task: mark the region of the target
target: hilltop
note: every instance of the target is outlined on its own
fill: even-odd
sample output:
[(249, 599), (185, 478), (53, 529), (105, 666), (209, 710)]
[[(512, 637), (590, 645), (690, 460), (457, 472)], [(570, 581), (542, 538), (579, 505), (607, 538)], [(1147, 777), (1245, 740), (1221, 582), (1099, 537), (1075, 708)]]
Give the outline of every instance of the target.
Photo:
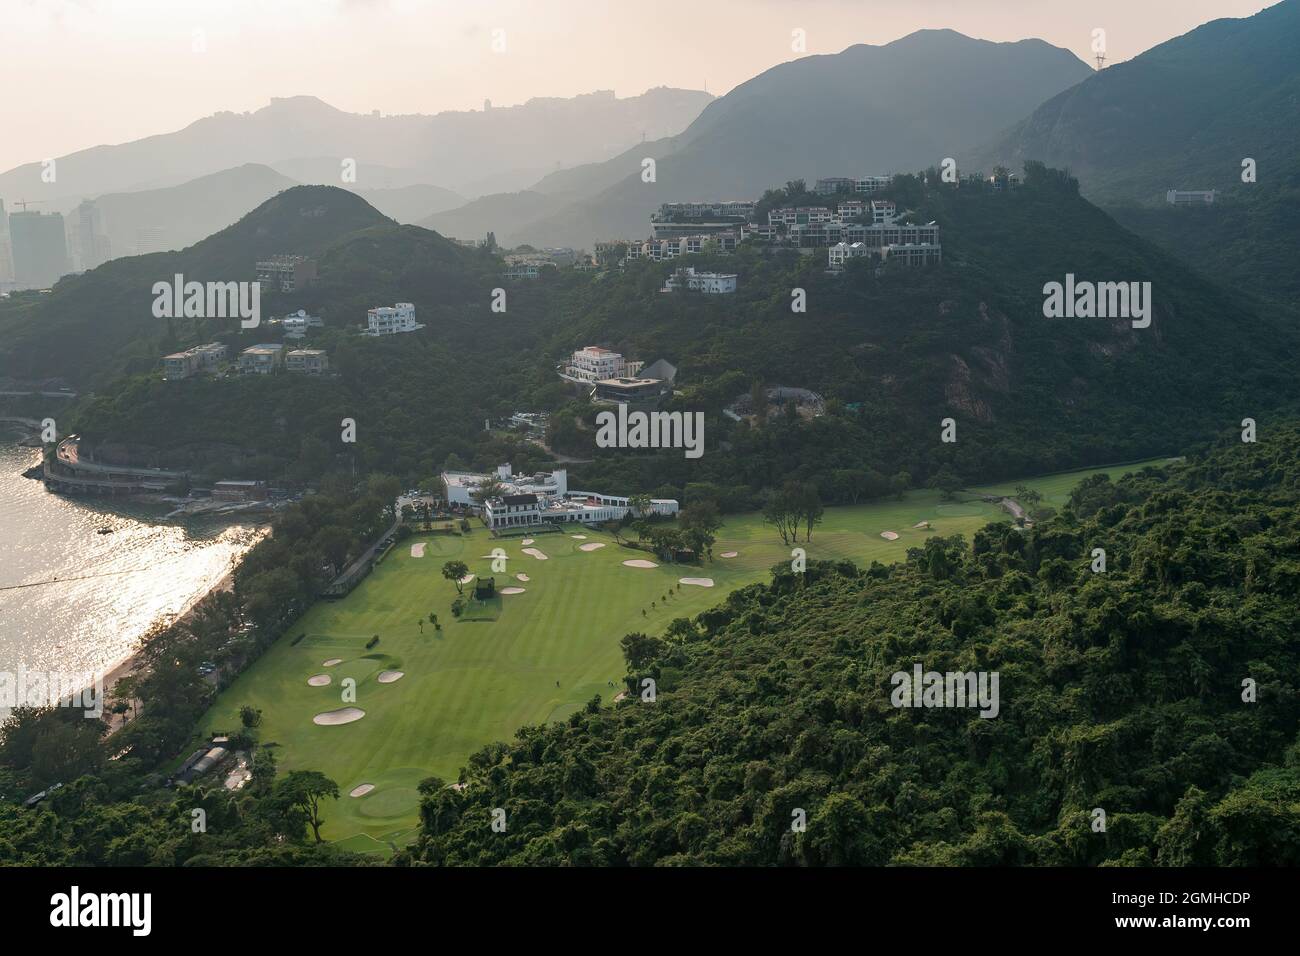
[[(1294, 304), (1300, 283), (1290, 254), (1300, 243), (1300, 125), (1295, 122), (1300, 85), (1300, 0), (1284, 0), (1249, 18), (1214, 20), (1124, 62), (1105, 69), (1043, 103), (1002, 137), (976, 150), (962, 164), (987, 171), (999, 161), (1016, 169), (1028, 158), (1067, 168), (1079, 178), (1085, 195), (1114, 214), (1119, 221), (1216, 277), (1279, 303)], [(1217, 189), (1219, 196), (1213, 208), (1173, 209), (1164, 202), (1167, 189)], [(1243, 159), (1256, 160), (1258, 182), (1242, 182)]]

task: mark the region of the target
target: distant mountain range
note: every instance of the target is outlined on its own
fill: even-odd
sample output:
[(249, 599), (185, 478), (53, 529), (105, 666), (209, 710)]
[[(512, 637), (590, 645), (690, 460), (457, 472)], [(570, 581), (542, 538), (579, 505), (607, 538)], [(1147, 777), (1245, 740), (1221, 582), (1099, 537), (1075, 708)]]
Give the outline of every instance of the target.
[[(650, 213), (662, 202), (674, 200), (756, 198), (765, 189), (793, 178), (913, 171), (932, 166), (1019, 120), (1047, 97), (1073, 86), (1093, 71), (1070, 52), (1035, 39), (1003, 44), (974, 39), (949, 30), (921, 31), (882, 46), (855, 45), (838, 54), (803, 57), (765, 71), (710, 104), (690, 126), (674, 137), (635, 146), (607, 161), (557, 173), (534, 185), (533, 192), (551, 197), (549, 203), (530, 198), (513, 216), (506, 200), (484, 196), (465, 209), (436, 214), (422, 223), (443, 232), (453, 220), (464, 234), (481, 234), (492, 228), (503, 243), (588, 246), (596, 239), (645, 236)], [(656, 182), (642, 182), (642, 160), (656, 158)]]
[[(1300, 235), (1300, 0), (1285, 0), (1249, 18), (1216, 20), (1100, 72), (1045, 102), (1003, 136), (973, 153), (975, 168), (1000, 162), (1016, 169), (1028, 158), (1068, 168), (1079, 178), (1083, 192), (1125, 224), (1196, 265), (1264, 296), (1293, 302), (1300, 293), (1300, 272), (1293, 263)], [(1174, 209), (1164, 202), (1167, 189), (1217, 189), (1217, 203), (1207, 209)], [(1241, 176), (1246, 158), (1257, 162), (1257, 182), (1244, 183)]]
[[(101, 212), (112, 258), (159, 251), (181, 249), (222, 230), (281, 191), (302, 184), (265, 165), (247, 164), (178, 185), (159, 189), (114, 193), (96, 197), (95, 204)], [(394, 188), (350, 189), (384, 214), (400, 222), (412, 222), (464, 202), (460, 195), (439, 187), (420, 184)]]
[(271, 164), (293, 180), (341, 185), (341, 163), (348, 158), (358, 163), (357, 187), (367, 189), (429, 184), (470, 195), (521, 188), (557, 168), (613, 157), (641, 139), (657, 139), (682, 131), (713, 98), (705, 92), (660, 87), (632, 97), (617, 98), (612, 91), (599, 91), (570, 98), (534, 98), (521, 105), (432, 115), (381, 116), (346, 113), (308, 95), (273, 99), (266, 107), (250, 113), (221, 112), (199, 120), (180, 130), (118, 145), (97, 146), (56, 158), (54, 182), (42, 179), (43, 165), (35, 161), (0, 174), (0, 198), (38, 200), (55, 207), (102, 194), (172, 186), (248, 163)]

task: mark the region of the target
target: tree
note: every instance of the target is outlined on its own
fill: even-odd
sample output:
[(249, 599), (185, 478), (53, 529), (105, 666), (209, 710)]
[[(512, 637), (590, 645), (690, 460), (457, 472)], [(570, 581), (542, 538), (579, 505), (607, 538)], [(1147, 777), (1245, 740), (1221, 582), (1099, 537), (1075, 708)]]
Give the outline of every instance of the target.
[(716, 503), (709, 499), (705, 499), (687, 506), (683, 509), (679, 518), (679, 526), (686, 542), (698, 554), (707, 554), (710, 559), (712, 546), (716, 539), (714, 534), (722, 524)]
[(624, 657), (630, 669), (634, 671), (639, 671), (651, 664), (664, 650), (663, 642), (659, 639), (640, 632), (628, 633), (621, 639), (620, 644)]
[(802, 493), (797, 483), (789, 482), (779, 491), (772, 493), (769, 497), (764, 512), (764, 521), (774, 526), (785, 544), (789, 544), (796, 538), (801, 516), (801, 503)]
[(306, 821), (312, 828), (316, 843), (321, 843), (320, 828), (324, 821), (320, 814), (320, 804), (323, 798), (338, 799), (339, 795), (338, 785), (332, 780), (317, 771), (293, 771), (277, 786), (277, 791), (287, 802), (305, 815)]
[(799, 514), (805, 529), (805, 541), (810, 541), (812, 530), (815, 524), (820, 522), (824, 513), (824, 508), (822, 504), (816, 487), (810, 484), (803, 486), (799, 501)]
[(442, 568), (442, 576), (447, 579), (453, 582), (456, 586), (458, 594), (463, 594), (463, 588), (462, 579), (468, 576), (469, 572), (468, 566), (463, 561), (447, 561)]
[(262, 721), (262, 711), (248, 704), (241, 706), (239, 713), (241, 724), (244, 728), (251, 729), (258, 727)]

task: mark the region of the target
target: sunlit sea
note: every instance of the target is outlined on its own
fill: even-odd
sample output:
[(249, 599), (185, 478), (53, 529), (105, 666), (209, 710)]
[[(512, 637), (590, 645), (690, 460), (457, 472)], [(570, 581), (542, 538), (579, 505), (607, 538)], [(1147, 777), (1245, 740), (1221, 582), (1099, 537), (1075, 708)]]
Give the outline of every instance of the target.
[[(40, 462), (40, 450), (14, 445), (13, 436), (0, 430), (0, 671), (16, 672), (19, 667), (61, 673), (106, 672), (129, 657), (138, 639), (154, 622), (179, 615), (231, 570), (234, 562), (258, 540), (255, 522), (235, 525), (210, 520), (163, 521), (166, 510), (103, 499), (67, 498), (48, 492), (40, 481), (24, 478), (21, 472)], [(0, 701), (0, 718), (8, 713)]]

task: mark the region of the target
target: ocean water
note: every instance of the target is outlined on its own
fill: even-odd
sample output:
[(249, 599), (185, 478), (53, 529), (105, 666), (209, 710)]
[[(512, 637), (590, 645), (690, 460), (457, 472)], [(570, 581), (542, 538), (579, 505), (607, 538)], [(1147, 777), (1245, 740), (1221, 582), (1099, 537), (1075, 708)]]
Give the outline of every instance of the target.
[[(106, 672), (126, 659), (152, 623), (177, 617), (230, 571), (237, 560), (259, 538), (255, 523), (234, 524), (199, 520), (182, 523), (160, 519), (165, 510), (93, 498), (67, 498), (47, 492), (41, 482), (23, 477), (22, 472), (40, 461), (40, 450), (13, 445), (13, 436), (0, 432), (0, 671), (15, 672), (20, 668), (67, 674)], [(113, 533), (99, 534), (101, 528), (111, 528)], [(8, 712), (0, 702), (0, 718)]]

